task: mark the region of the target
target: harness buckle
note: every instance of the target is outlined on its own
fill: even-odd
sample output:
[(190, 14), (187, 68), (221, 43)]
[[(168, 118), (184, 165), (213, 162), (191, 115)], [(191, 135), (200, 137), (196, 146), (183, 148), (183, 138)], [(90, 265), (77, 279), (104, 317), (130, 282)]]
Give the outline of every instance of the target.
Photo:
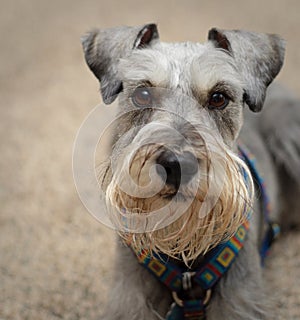
[[(173, 291), (172, 290), (172, 295), (173, 299), (178, 306), (183, 307), (184, 305), (184, 301), (178, 297), (178, 296), (177, 292)], [(205, 294), (205, 296), (203, 300), (203, 305), (206, 306), (207, 306), (211, 298), (212, 290), (210, 289), (208, 289)]]
[(185, 272), (181, 275), (183, 276), (182, 279), (182, 285), (184, 291), (192, 289), (192, 277), (197, 273), (195, 272)]
[[(193, 286), (192, 277), (196, 275), (196, 272), (184, 272), (182, 275), (182, 287), (184, 291), (188, 291), (193, 289)], [(172, 295), (173, 299), (178, 306), (183, 307), (184, 305), (184, 299), (179, 298), (178, 294), (176, 291), (172, 291)], [(205, 306), (209, 303), (211, 296), (211, 289), (205, 291), (205, 294), (203, 298), (201, 298), (203, 305)]]

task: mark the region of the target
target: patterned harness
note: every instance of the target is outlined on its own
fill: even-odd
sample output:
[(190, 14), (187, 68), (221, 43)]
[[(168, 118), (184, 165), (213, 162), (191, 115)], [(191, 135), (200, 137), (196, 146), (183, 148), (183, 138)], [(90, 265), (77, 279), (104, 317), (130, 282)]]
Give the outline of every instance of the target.
[[(206, 254), (200, 266), (195, 270), (191, 270), (186, 267), (184, 269), (171, 262), (168, 257), (162, 254), (151, 254), (146, 249), (136, 253), (139, 263), (143, 266), (172, 292), (174, 302), (166, 316), (166, 320), (202, 320), (206, 319), (206, 307), (209, 302), (212, 292), (212, 290), (221, 278), (229, 269), (236, 259), (245, 242), (250, 224), (248, 218), (238, 229), (232, 238), (225, 242), (220, 244)], [(260, 253), (262, 266), (270, 248), (273, 241), (280, 231), (279, 226), (270, 220), (270, 202), (266, 190), (265, 183), (257, 169), (256, 161), (252, 154), (244, 147), (239, 146), (239, 153), (241, 158), (245, 161), (260, 192), (265, 223), (267, 224), (267, 231), (262, 243)], [(251, 216), (248, 213), (247, 217)]]

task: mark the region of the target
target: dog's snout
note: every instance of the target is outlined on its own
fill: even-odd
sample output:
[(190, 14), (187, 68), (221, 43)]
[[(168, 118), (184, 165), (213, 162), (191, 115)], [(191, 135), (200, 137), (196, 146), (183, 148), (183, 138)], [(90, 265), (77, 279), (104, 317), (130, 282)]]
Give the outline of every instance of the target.
[(157, 172), (161, 177), (166, 178), (166, 183), (171, 186), (178, 190), (181, 183), (185, 184), (191, 180), (193, 176), (197, 173), (198, 169), (198, 162), (195, 156), (190, 152), (184, 152), (180, 154), (177, 154), (169, 150), (166, 150), (160, 154), (156, 161), (159, 166), (156, 167)]

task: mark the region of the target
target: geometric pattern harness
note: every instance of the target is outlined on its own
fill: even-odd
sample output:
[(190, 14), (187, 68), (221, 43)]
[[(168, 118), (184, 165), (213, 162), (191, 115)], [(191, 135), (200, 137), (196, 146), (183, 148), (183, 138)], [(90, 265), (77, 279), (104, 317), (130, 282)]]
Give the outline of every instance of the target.
[[(221, 278), (229, 269), (236, 259), (245, 242), (249, 228), (249, 220), (246, 220), (238, 229), (234, 235), (228, 240), (209, 251), (204, 257), (203, 261), (197, 270), (183, 269), (171, 262), (169, 258), (162, 254), (151, 253), (146, 250), (142, 250), (135, 253), (140, 264), (145, 268), (171, 291), (175, 302), (172, 305), (165, 319), (168, 320), (202, 320), (206, 319), (206, 307), (210, 299), (213, 288)], [(239, 146), (239, 153), (241, 158), (245, 161), (249, 168), (254, 179), (260, 190), (262, 204), (265, 222), (267, 223), (268, 227), (260, 252), (262, 264), (269, 250), (271, 244), (279, 232), (279, 226), (270, 221), (270, 204), (264, 182), (256, 167), (255, 159), (251, 153), (244, 147)], [(195, 287), (199, 289), (197, 294), (190, 294), (191, 290)], [(248, 213), (247, 217), (251, 216)]]
[[(147, 251), (143, 250), (137, 253), (138, 262), (142, 265), (161, 282), (170, 289), (177, 302), (173, 304), (166, 318), (168, 320), (200, 320), (205, 319), (205, 307), (207, 302), (205, 298), (201, 299), (196, 299), (182, 300), (176, 297), (183, 291), (184, 283), (189, 281), (184, 279), (190, 271), (183, 272), (183, 270), (176, 265), (168, 261), (167, 257), (163, 255), (149, 254)], [(205, 258), (203, 265), (199, 270), (192, 272), (193, 276), (193, 282), (202, 288), (205, 292), (209, 292), (230, 267), (236, 258), (244, 243), (249, 227), (249, 222), (247, 221), (241, 225), (235, 235), (225, 243), (210, 251)]]

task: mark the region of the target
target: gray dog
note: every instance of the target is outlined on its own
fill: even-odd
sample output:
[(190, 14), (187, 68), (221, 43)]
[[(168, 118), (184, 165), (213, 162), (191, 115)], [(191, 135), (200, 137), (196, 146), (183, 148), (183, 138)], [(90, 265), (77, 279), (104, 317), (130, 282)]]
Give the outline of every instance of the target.
[(271, 319), (268, 300), (264, 294), (261, 265), (270, 245), (278, 230), (277, 221), (284, 228), (296, 227), (299, 221), (297, 214), (300, 208), (300, 103), (286, 90), (275, 84), (270, 87), (266, 98), (267, 88), (280, 71), (284, 58), (284, 41), (277, 36), (243, 31), (210, 30), (207, 43), (160, 43), (156, 25), (149, 24), (141, 27), (124, 27), (92, 31), (83, 38), (83, 47), (87, 64), (100, 82), (103, 101), (110, 105), (118, 95), (119, 112), (111, 143), (111, 155), (101, 168), (100, 179), (110, 217), (119, 233), (114, 280), (109, 301), (102, 319), (110, 320), (205, 319), (212, 320)]

